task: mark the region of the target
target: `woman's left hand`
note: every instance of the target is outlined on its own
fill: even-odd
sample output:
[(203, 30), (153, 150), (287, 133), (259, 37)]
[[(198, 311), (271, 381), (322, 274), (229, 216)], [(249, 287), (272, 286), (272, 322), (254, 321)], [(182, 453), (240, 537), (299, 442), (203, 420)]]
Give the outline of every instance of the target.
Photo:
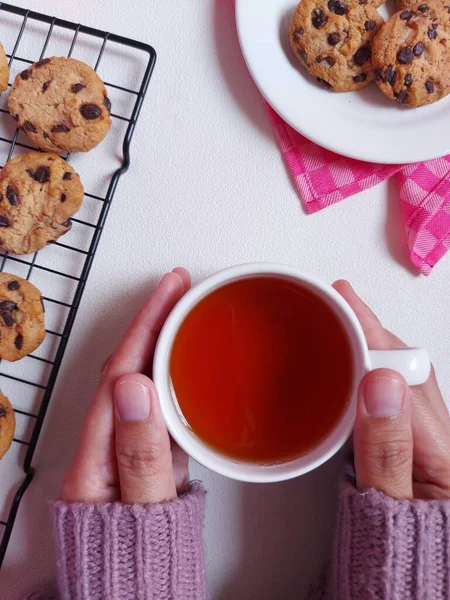
[(157, 392), (153, 383), (145, 374), (150, 370), (158, 335), (170, 311), (190, 287), (190, 277), (186, 269), (178, 268), (163, 277), (156, 290), (136, 316), (118, 347), (106, 362), (102, 370), (99, 386), (85, 419), (75, 458), (64, 479), (61, 491), (61, 499), (67, 502), (88, 502), (95, 503), (116, 502), (145, 504), (171, 500), (184, 490), (189, 480), (187, 455), (171, 441), (162, 417)]

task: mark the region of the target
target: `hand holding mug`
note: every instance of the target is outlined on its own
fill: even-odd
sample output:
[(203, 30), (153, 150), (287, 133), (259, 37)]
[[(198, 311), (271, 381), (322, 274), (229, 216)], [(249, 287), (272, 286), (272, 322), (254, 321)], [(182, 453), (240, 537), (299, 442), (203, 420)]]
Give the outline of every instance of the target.
[[(366, 374), (359, 387), (356, 418), (354, 432), (354, 447), (357, 484), (360, 489), (374, 488), (394, 498), (450, 499), (450, 417), (433, 372), (427, 382), (419, 386), (409, 387), (401, 376), (393, 370), (379, 369)], [(373, 313), (356, 294), (348, 282), (339, 280), (333, 285), (351, 307), (361, 323), (369, 348), (380, 350), (406, 347), (404, 343), (393, 334), (385, 329)]]
[[(176, 269), (162, 279), (157, 289), (135, 318), (122, 341), (103, 368), (99, 387), (85, 420), (78, 450), (62, 486), (62, 498), (69, 502), (109, 502), (113, 501), (148, 503), (170, 500), (185, 488), (188, 481), (188, 459), (186, 454), (170, 440), (163, 418), (155, 386), (145, 374), (149, 372), (159, 332), (170, 312), (190, 287), (190, 277), (184, 269)], [(357, 480), (359, 488), (374, 487), (396, 498), (450, 498), (450, 418), (433, 374), (425, 384), (410, 389), (402, 377), (394, 371), (377, 369), (365, 375), (359, 387), (354, 437)], [(387, 350), (406, 346), (399, 339), (382, 328), (378, 320), (346, 282), (337, 282), (334, 287), (350, 306), (360, 323), (369, 347), (376, 350)]]
[(170, 440), (161, 412), (158, 396), (154, 384), (145, 374), (150, 372), (156, 342), (160, 331), (169, 313), (190, 286), (190, 277), (186, 270), (178, 268), (163, 277), (155, 291), (136, 316), (118, 347), (104, 365), (99, 386), (85, 419), (76, 456), (64, 479), (60, 497), (67, 502), (89, 502), (94, 503), (117, 502), (145, 504), (171, 500), (184, 490), (189, 480), (187, 455)]

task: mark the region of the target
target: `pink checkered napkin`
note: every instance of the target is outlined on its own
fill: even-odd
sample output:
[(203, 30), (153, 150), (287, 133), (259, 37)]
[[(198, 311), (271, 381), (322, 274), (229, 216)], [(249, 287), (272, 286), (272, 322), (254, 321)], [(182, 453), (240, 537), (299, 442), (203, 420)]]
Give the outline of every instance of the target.
[(423, 274), (428, 275), (434, 266), (450, 248), (450, 156), (426, 162), (407, 165), (383, 165), (359, 161), (343, 157), (320, 147), (307, 139), (294, 130), (266, 103), (267, 110), (275, 129), (282, 152), (299, 194), (303, 201), (308, 212), (313, 213), (373, 186), (395, 174), (397, 181), (406, 228), (409, 252), (411, 261)]

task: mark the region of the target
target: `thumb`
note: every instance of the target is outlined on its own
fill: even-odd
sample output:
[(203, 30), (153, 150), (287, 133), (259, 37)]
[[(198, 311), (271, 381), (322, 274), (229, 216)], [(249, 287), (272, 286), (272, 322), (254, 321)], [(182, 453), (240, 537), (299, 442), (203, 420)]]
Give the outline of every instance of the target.
[(410, 390), (402, 376), (394, 371), (383, 369), (378, 369), (367, 374), (363, 379), (359, 388), (357, 413), (354, 432), (354, 444), (357, 484), (359, 488), (374, 488), (394, 498), (412, 498), (412, 487), (413, 439), (412, 436)]
[(177, 496), (173, 474), (170, 440), (161, 412), (157, 393), (153, 382), (142, 374), (123, 375), (116, 383), (114, 397), (115, 403), (116, 455), (118, 467), (122, 502), (146, 504), (171, 500)]

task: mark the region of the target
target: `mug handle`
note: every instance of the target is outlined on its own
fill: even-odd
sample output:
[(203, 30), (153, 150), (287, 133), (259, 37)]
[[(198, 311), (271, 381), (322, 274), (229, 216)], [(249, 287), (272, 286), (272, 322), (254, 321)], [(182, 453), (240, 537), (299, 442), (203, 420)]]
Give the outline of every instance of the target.
[(426, 382), (430, 374), (431, 366), (429, 355), (425, 349), (417, 348), (398, 348), (400, 349), (380, 350), (369, 350), (371, 370), (381, 368), (388, 368), (399, 372), (405, 379), (408, 384), (412, 386), (421, 384)]

